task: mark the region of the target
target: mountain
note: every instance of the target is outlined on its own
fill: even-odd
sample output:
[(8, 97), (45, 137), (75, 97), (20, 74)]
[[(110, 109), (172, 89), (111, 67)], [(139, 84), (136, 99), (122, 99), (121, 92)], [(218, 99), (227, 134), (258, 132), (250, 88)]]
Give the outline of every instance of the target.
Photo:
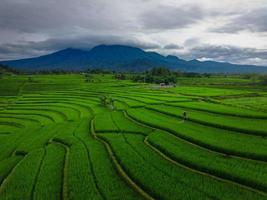
[(7, 66), (0, 64), (0, 78), (1, 76), (1, 75), (6, 74), (18, 73), (17, 72), (17, 71), (13, 69), (12, 69)]
[(153, 67), (166, 67), (172, 70), (186, 71), (190, 72), (207, 73), (231, 73), (260, 72), (267, 72), (267, 67), (248, 65), (240, 65), (210, 61), (201, 62), (197, 60), (186, 61), (172, 55), (164, 56), (155, 52), (150, 52), (142, 50), (142, 49), (129, 46), (117, 45), (100, 45), (88, 50), (77, 49), (71, 48), (65, 49), (54, 53), (38, 57), (18, 60), (6, 61), (1, 61), (0, 63), (4, 64), (19, 70), (31, 71), (50, 70), (61, 70), (76, 71), (90, 69), (98, 69), (128, 71), (144, 71), (152, 68)]

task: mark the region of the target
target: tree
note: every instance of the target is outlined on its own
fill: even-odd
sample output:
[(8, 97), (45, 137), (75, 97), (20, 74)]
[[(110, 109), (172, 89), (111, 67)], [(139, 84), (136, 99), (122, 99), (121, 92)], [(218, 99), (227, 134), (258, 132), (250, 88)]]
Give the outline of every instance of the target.
[(162, 67), (155, 67), (157, 68), (152, 68), (152, 70), (150, 72), (151, 75), (154, 76), (166, 76), (171, 75), (171, 73), (169, 69)]
[(84, 76), (85, 78), (85, 82), (92, 82), (93, 78), (93, 76), (91, 74), (87, 73), (86, 72)]
[(172, 72), (168, 69), (163, 67), (159, 67), (157, 68), (153, 68), (149, 71), (146, 71), (146, 72), (142, 74), (138, 74), (132, 77), (132, 80), (136, 82), (154, 83), (158, 84), (163, 83), (164, 83), (167, 85), (173, 84), (177, 82), (177, 72)]
[(105, 95), (100, 97), (100, 101), (101, 105), (106, 106), (107, 102), (107, 97)]
[(125, 80), (126, 78), (125, 74), (121, 73), (117, 73), (114, 75), (115, 79), (121, 80)]
[(267, 74), (261, 76), (261, 81), (263, 85), (267, 86)]

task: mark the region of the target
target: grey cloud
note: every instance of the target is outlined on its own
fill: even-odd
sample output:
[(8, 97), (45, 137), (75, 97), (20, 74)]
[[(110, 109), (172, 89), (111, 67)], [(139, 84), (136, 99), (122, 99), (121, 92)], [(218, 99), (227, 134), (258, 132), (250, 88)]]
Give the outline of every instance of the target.
[[(69, 47), (88, 49), (99, 44), (121, 44), (135, 46), (147, 50), (157, 51), (168, 54), (172, 52), (181, 54), (185, 52), (185, 57), (189, 59), (204, 57), (234, 62), (238, 62), (238, 58), (250, 62), (257, 61), (266, 59), (266, 50), (256, 50), (258, 44), (255, 44), (255, 49), (242, 49), (237, 47), (221, 46), (215, 46), (201, 45), (205, 39), (205, 34), (211, 32), (204, 27), (209, 24), (212, 19), (217, 19), (220, 24), (220, 17), (241, 15), (233, 20), (233, 22), (221, 27), (217, 28), (216, 32), (228, 32), (235, 33), (241, 30), (251, 30), (257, 32), (267, 31), (267, 9), (262, 7), (257, 10), (253, 10), (247, 13), (242, 10), (238, 10), (239, 6), (229, 9), (225, 3), (221, 3), (222, 8), (215, 8), (207, 6), (208, 0), (199, 1), (147, 0), (74, 0), (1, 0), (0, 13), (0, 60), (9, 59), (15, 59), (43, 55), (51, 52)], [(178, 41), (182, 46), (175, 44)], [(262, 36), (261, 32), (261, 38), (266, 38), (267, 36)], [(181, 29), (181, 35), (179, 35), (179, 29)], [(201, 34), (194, 34), (194, 31)], [(188, 30), (189, 36), (186, 35)]]
[(184, 43), (184, 46), (190, 47), (193, 46), (198, 46), (201, 42), (200, 38), (198, 38), (194, 37), (194, 38), (187, 39)]
[(259, 9), (253, 10), (247, 13), (240, 13), (240, 16), (237, 17), (230, 22), (222, 26), (217, 28), (211, 29), (211, 31), (222, 33), (235, 33), (239, 31), (246, 30), (253, 32), (267, 32), (267, 8), (263, 8)]
[(104, 0), (75, 0), (77, 1), (68, 0), (2, 0), (0, 8), (0, 59), (9, 59), (29, 57), (51, 52), (68, 47), (81, 48), (90, 48), (99, 44), (124, 44), (136, 46), (145, 49), (155, 49), (160, 48), (158, 44), (137, 39), (135, 33), (138, 25), (134, 21), (135, 15), (128, 6), (142, 3), (142, 0), (123, 1), (117, 0), (110, 1)]
[(242, 48), (231, 46), (224, 46), (205, 45), (201, 46), (190, 49), (190, 53), (187, 55), (183, 55), (188, 59), (198, 59), (202, 58), (219, 61), (226, 61), (234, 63), (247, 64), (259, 64), (267, 66), (267, 49), (259, 50), (261, 49), (251, 48)]
[(115, 2), (113, 5), (111, 1), (101, 0), (96, 1), (90, 0), (74, 0), (76, 1), (68, 0), (25, 0), (21, 2), (18, 0), (2, 0), (0, 8), (0, 25), (1, 29), (14, 30), (18, 32), (26, 32), (31, 33), (35, 32), (48, 31), (53, 32), (58, 30), (71, 32), (71, 29), (80, 28), (78, 27), (95, 30), (94, 29), (102, 30), (119, 29), (120, 25), (127, 26), (127, 21), (124, 21), (123, 12), (116, 12)]
[(181, 7), (167, 6), (162, 5), (147, 11), (142, 15), (140, 20), (144, 27), (144, 28), (149, 29), (154, 29), (158, 30), (163, 29), (169, 29), (182, 28), (195, 23), (202, 19), (204, 16), (204, 14), (200, 8), (195, 6), (190, 5)]
[(145, 42), (141, 41), (134, 38), (130, 39), (125, 39), (124, 37), (113, 35), (89, 35), (89, 36), (69, 38), (56, 38), (48, 39), (44, 41), (36, 42), (23, 42), (17, 43), (11, 44), (13, 43), (7, 43), (0, 45), (0, 60), (7, 59), (15, 59), (20, 58), (31, 57), (45, 54), (53, 52), (59, 50), (71, 47), (74, 48), (89, 49), (97, 45), (104, 44), (117, 44), (128, 45), (137, 47), (148, 50), (153, 49), (157, 49), (161, 47), (155, 43)]
[(163, 48), (167, 50), (176, 50), (183, 49), (183, 47), (176, 44), (167, 44), (169, 45), (165, 45)]

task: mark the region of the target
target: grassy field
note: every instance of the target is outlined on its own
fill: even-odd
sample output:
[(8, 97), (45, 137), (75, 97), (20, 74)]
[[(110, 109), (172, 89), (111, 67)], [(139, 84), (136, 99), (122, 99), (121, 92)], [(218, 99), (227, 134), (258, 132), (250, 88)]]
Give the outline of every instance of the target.
[[(112, 75), (94, 75), (90, 82), (81, 74), (67, 74), (65, 75), (32, 75), (30, 79), (27, 75), (3, 76), (0, 81), (0, 199), (22, 200), (33, 199), (39, 200), (64, 199), (105, 199), (109, 200), (126, 199), (156, 199), (203, 200), (209, 199), (222, 200), (267, 200), (267, 96), (266, 89), (238, 76), (201, 78), (180, 78), (176, 87), (170, 88), (150, 84), (136, 83), (129, 80), (115, 80)], [(182, 114), (186, 110), (187, 120), (183, 119)]]

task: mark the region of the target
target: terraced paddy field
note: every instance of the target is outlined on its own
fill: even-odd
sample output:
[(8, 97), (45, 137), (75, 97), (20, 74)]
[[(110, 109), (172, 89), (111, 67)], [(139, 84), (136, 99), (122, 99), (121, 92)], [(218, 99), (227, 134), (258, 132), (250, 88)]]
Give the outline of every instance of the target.
[[(219, 84), (214, 86), (203, 80), (182, 79), (183, 84), (173, 88), (162, 88), (152, 85), (132, 82), (128, 80), (120, 81), (113, 79), (112, 75), (94, 75), (93, 81), (88, 82), (83, 75), (70, 74), (66, 75), (33, 75), (30, 80), (27, 76), (6, 76), (0, 79), (0, 199), (23, 200), (80, 199), (84, 200), (99, 199), (109, 200), (126, 199), (136, 199), (223, 200), (262, 200), (267, 199), (267, 99), (265, 89), (239, 89), (248, 81), (236, 78), (226, 79), (227, 85), (234, 83), (240, 86), (229, 89)], [(187, 113), (186, 121), (182, 116), (183, 111)], [(224, 82), (221, 78), (219, 83)]]

